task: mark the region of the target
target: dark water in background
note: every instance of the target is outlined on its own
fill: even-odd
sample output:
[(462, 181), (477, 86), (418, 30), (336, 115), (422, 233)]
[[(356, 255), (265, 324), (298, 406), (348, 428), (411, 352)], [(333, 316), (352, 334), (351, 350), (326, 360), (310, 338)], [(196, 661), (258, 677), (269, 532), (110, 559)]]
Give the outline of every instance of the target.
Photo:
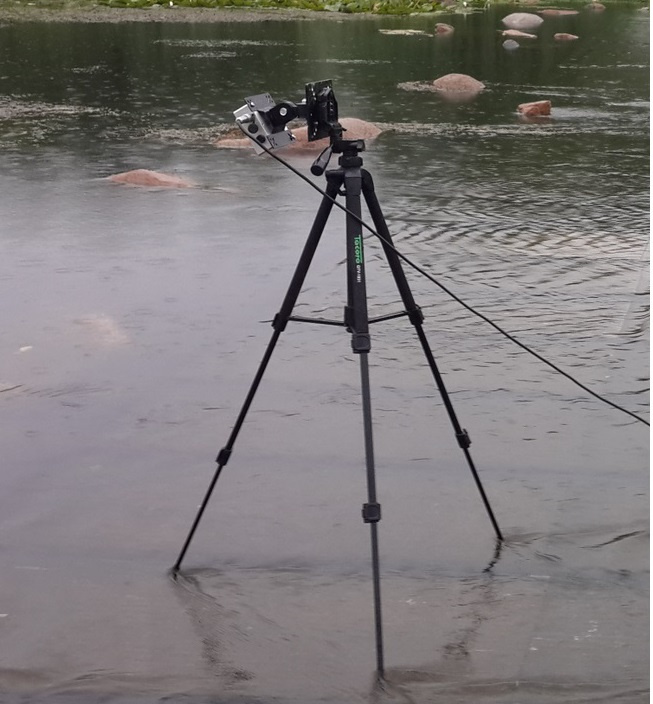
[[(509, 539), (495, 565), (493, 534), (409, 325), (401, 319), (373, 327), (371, 368), (379, 497), (385, 514), (380, 527), (388, 692), (375, 692), (368, 533), (359, 516), (365, 492), (358, 366), (344, 331), (289, 325), (186, 562), (188, 573), (176, 586), (166, 579), (271, 332), (267, 321), (276, 313), (320, 198), (274, 161), (212, 147), (210, 137), (252, 93), (299, 100), (307, 81), (332, 77), (342, 114), (392, 126), (364, 154), (398, 247), (464, 299), (602, 395), (648, 418), (648, 16), (628, 6), (545, 21), (537, 41), (509, 54), (496, 31), (509, 7), (444, 17), (457, 28), (453, 38), (382, 35), (378, 28), (433, 29), (433, 17), (202, 24), (132, 23), (0, 25), (0, 245), (2, 494), (0, 567), (0, 701), (175, 701), (637, 702), (648, 700), (648, 448), (646, 427), (600, 403), (501, 337), (424, 279), (408, 275), (418, 302), (426, 308), (426, 329), (499, 522)], [(344, 223), (334, 213), (296, 310), (338, 317), (344, 300)], [(452, 106), (431, 93), (400, 91), (398, 83), (429, 80), (452, 71), (472, 74), (488, 87), (473, 103)], [(176, 192), (115, 186), (101, 178), (131, 168), (150, 168), (191, 178), (203, 187)], [(368, 239), (369, 295), (373, 314), (397, 310), (392, 278)], [(554, 119), (538, 125), (518, 121), (516, 104), (551, 98)], [(561, 46), (551, 38), (554, 31), (574, 31), (581, 40)]]

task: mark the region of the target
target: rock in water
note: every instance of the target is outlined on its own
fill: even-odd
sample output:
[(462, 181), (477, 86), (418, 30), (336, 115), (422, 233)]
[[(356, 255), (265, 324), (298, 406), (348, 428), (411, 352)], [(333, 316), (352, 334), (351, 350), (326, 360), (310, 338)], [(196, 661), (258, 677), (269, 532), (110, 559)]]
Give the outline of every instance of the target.
[(380, 29), (379, 32), (384, 35), (413, 36), (429, 36), (428, 33), (422, 30), (404, 29)]
[[(381, 134), (382, 130), (372, 123), (355, 118), (345, 118), (338, 119), (345, 131), (343, 135), (343, 139), (354, 139), (371, 140), (377, 137)], [(291, 147), (296, 147), (308, 149), (323, 150), (328, 144), (330, 139), (326, 138), (312, 142), (308, 141), (307, 127), (303, 126), (292, 130), (296, 140)]]
[(576, 10), (561, 9), (551, 8), (540, 10), (537, 12), (544, 17), (570, 16), (579, 14), (580, 13)]
[(557, 41), (574, 41), (580, 38), (576, 35), (568, 33), (557, 33), (553, 35), (553, 39)]
[(519, 104), (517, 110), (525, 117), (536, 117), (549, 116), (551, 111), (551, 102), (548, 100)]
[[(317, 140), (312, 142), (308, 142), (307, 127), (305, 125), (291, 128), (295, 141), (283, 149), (282, 153), (320, 153), (329, 143), (328, 138)], [(372, 123), (355, 118), (346, 118), (340, 118), (339, 122), (345, 130), (343, 137), (347, 139), (355, 139), (372, 140), (381, 134), (382, 130)], [(217, 148), (249, 148), (253, 146), (251, 140), (244, 136), (238, 131), (217, 139), (214, 143)]]
[(437, 23), (435, 26), (435, 36), (444, 36), (453, 34), (455, 30), (453, 26), (445, 23)]
[(117, 183), (140, 186), (175, 188), (189, 188), (195, 185), (187, 180), (171, 175), (143, 169), (134, 170), (110, 176), (107, 180)]
[(515, 29), (525, 31), (538, 29), (543, 21), (541, 16), (531, 13), (516, 12), (508, 15), (502, 19), (503, 25), (511, 29)]
[(537, 37), (535, 34), (523, 32), (523, 31), (512, 29), (502, 30), (502, 36), (507, 37), (514, 39), (536, 39)]
[(485, 88), (485, 84), (472, 77), (464, 74), (452, 73), (438, 78), (433, 81), (432, 86), (433, 90), (437, 91), (446, 99), (457, 101), (465, 101), (473, 98)]

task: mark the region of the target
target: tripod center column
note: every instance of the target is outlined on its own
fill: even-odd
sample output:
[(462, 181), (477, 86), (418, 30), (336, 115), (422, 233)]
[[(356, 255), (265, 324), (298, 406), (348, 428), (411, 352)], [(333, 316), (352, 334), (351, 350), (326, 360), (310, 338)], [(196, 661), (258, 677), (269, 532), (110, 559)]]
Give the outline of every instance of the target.
[(358, 154), (365, 146), (354, 142), (348, 142), (339, 163), (342, 169), (347, 211), (346, 222), (347, 252), (348, 298), (345, 314), (345, 322), (352, 335), (351, 341), (353, 353), (359, 353), (368, 499), (362, 509), (363, 520), (370, 525), (377, 666), (377, 676), (384, 677), (384, 657), (379, 554), (378, 523), (381, 518), (381, 507), (377, 500), (376, 485), (368, 353), (371, 348), (367, 302), (365, 268), (361, 219), (362, 169), (362, 160)]
[(361, 171), (362, 159), (357, 155), (344, 154), (340, 161), (344, 174), (344, 184), (347, 212), (346, 221), (348, 300), (345, 310), (345, 321), (347, 328), (352, 334), (352, 351), (357, 354), (370, 352), (371, 346), (369, 331), (362, 226), (360, 221), (361, 212), (362, 175)]

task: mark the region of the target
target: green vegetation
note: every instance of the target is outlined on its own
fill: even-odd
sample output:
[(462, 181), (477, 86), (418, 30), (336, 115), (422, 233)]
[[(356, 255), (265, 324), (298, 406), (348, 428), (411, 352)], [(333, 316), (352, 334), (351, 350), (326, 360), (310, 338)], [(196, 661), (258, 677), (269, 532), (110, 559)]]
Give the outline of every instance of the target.
[(0, 10), (10, 10), (15, 11), (21, 8), (54, 10), (58, 9), (81, 10), (97, 7), (132, 8), (175, 8), (256, 8), (265, 10), (276, 9), (320, 11), (338, 13), (369, 13), (389, 15), (406, 15), (414, 13), (428, 13), (447, 8), (455, 11), (457, 6), (463, 12), (475, 7), (486, 7), (491, 0), (423, 0), (0, 0)]
[[(279, 8), (352, 13), (359, 13), (363, 12), (381, 14), (408, 14), (418, 12), (432, 12), (438, 9), (439, 3), (420, 0), (97, 0), (98, 4), (114, 7), (147, 7), (159, 5), (168, 6), (213, 8), (220, 7), (249, 7), (269, 9)], [(481, 0), (471, 0), (476, 3)]]
[[(449, 12), (468, 12), (474, 9), (486, 8), (497, 0), (0, 0), (0, 11), (10, 9), (15, 11), (21, 8), (83, 10), (95, 7), (128, 8), (252, 8), (264, 10), (277, 9), (342, 13), (370, 13), (382, 15), (404, 15), (435, 12), (445, 9)], [(627, 4), (647, 5), (649, 0), (626, 0)], [(524, 0), (524, 4), (532, 5), (532, 0)], [(575, 4), (573, 0), (563, 4), (567, 6)], [(520, 4), (520, 0), (514, 0), (509, 4)]]

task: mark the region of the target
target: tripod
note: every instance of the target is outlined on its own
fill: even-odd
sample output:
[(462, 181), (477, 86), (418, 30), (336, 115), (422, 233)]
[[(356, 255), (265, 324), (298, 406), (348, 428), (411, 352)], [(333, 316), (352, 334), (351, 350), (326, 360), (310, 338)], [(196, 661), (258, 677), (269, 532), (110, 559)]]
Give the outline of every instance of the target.
[[(351, 333), (352, 351), (359, 356), (367, 485), (367, 500), (362, 509), (363, 522), (370, 524), (377, 675), (383, 678), (384, 666), (378, 535), (378, 523), (381, 518), (381, 506), (377, 500), (368, 356), (371, 347), (369, 324), (407, 315), (414, 327), (453, 427), (457, 441), (464, 453), (498, 540), (502, 542), (503, 538), (469, 451), (471, 442), (468, 433), (460, 425), (422, 327), (423, 314), (415, 302), (376, 196), (371, 175), (362, 167), (363, 161), (360, 154), (365, 148), (363, 140), (344, 140), (338, 137), (332, 140), (331, 148), (316, 161), (312, 170), (316, 175), (323, 172), (331, 152), (340, 153), (339, 168), (326, 172), (327, 187), (283, 302), (272, 323), (274, 331), (228, 440), (217, 456), (218, 465), (181, 551), (172, 569), (173, 574), (177, 574), (223, 468), (228, 462), (237, 438), (280, 336), (289, 321), (309, 322), (343, 326)], [(306, 318), (291, 315), (337, 196), (344, 192), (346, 207), (347, 299), (343, 321)], [(401, 312), (369, 319), (368, 315), (361, 215), (361, 193), (365, 199), (405, 309)]]

